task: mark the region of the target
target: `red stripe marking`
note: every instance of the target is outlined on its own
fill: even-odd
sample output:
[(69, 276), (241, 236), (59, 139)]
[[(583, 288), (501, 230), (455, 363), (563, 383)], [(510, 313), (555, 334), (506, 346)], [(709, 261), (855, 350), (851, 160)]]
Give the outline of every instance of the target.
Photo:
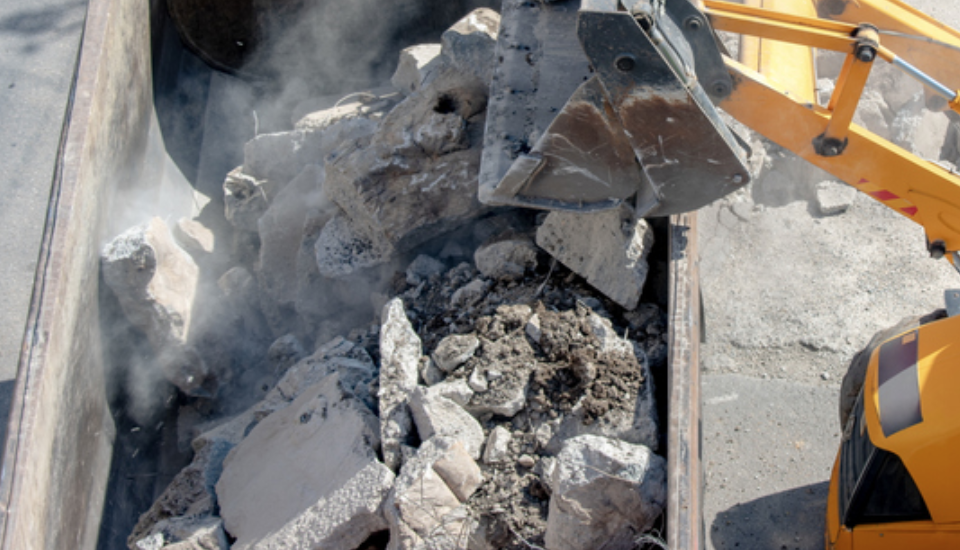
[(908, 215), (912, 217), (916, 215), (918, 211), (918, 207), (912, 206), (914, 207), (910, 207), (902, 208), (901, 211)]
[(856, 185), (860, 185), (865, 183), (869, 183), (869, 180), (862, 178), (858, 181)]
[(900, 198), (898, 196), (886, 190), (881, 190), (879, 191), (868, 193), (873, 197), (881, 201), (886, 201), (898, 199)]

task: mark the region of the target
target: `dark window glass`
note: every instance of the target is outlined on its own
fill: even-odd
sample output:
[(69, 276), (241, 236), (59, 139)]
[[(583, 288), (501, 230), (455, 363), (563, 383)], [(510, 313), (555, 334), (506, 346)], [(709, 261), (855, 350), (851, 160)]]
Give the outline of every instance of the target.
[(930, 518), (929, 512), (915, 483), (899, 457), (892, 453), (875, 447), (870, 440), (866, 426), (861, 392), (848, 423), (841, 448), (838, 495), (842, 522), (849, 528), (862, 524), (921, 520)]

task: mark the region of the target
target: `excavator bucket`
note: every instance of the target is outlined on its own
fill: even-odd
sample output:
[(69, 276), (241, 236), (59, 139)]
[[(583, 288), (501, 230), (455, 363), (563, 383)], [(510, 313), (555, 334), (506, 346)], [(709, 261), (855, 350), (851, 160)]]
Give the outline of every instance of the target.
[(745, 148), (720, 118), (711, 100), (728, 96), (732, 85), (707, 19), (689, 0), (562, 0), (554, 2), (504, 1), (495, 75), (492, 83), (480, 177), (480, 200), (488, 204), (579, 211), (609, 209), (626, 202), (633, 204), (639, 216), (663, 216), (697, 209), (749, 183)]

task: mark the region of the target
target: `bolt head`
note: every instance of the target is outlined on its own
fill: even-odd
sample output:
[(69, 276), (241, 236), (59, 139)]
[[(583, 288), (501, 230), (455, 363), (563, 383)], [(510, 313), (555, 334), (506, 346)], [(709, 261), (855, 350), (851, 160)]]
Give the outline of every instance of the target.
[(636, 65), (636, 60), (633, 55), (627, 54), (622, 54), (615, 59), (614, 64), (617, 69), (623, 72), (629, 72), (633, 70)]

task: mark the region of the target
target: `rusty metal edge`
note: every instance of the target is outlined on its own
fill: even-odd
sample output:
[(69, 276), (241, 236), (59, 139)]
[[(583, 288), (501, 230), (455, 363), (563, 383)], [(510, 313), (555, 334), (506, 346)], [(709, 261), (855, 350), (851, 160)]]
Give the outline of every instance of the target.
[(670, 260), (669, 303), (668, 400), (667, 455), (668, 466), (667, 483), (666, 538), (669, 548), (676, 550), (696, 550), (704, 547), (703, 516), (703, 493), (701, 451), (702, 436), (700, 386), (699, 347), (701, 330), (699, 274), (699, 259), (697, 243), (697, 212), (671, 215), (669, 229), (669, 250)]
[(45, 219), (32, 292), (17, 367), (17, 373), (0, 470), (0, 548), (12, 548), (9, 531), (16, 508), (11, 506), (18, 491), (29, 490), (17, 486), (18, 465), (31, 458), (21, 453), (23, 436), (31, 434), (29, 427), (33, 419), (29, 405), (35, 386), (42, 378), (42, 371), (45, 365), (43, 344), (44, 326), (51, 322), (43, 316), (57, 316), (55, 304), (45, 303), (47, 295), (56, 295), (47, 287), (66, 284), (57, 274), (58, 266), (56, 260), (56, 228), (61, 217), (60, 206), (65, 187), (77, 186), (80, 157), (78, 153), (83, 147), (89, 122), (91, 98), (94, 89), (108, 21), (109, 0), (90, 0), (87, 7), (61, 130), (56, 162)]

